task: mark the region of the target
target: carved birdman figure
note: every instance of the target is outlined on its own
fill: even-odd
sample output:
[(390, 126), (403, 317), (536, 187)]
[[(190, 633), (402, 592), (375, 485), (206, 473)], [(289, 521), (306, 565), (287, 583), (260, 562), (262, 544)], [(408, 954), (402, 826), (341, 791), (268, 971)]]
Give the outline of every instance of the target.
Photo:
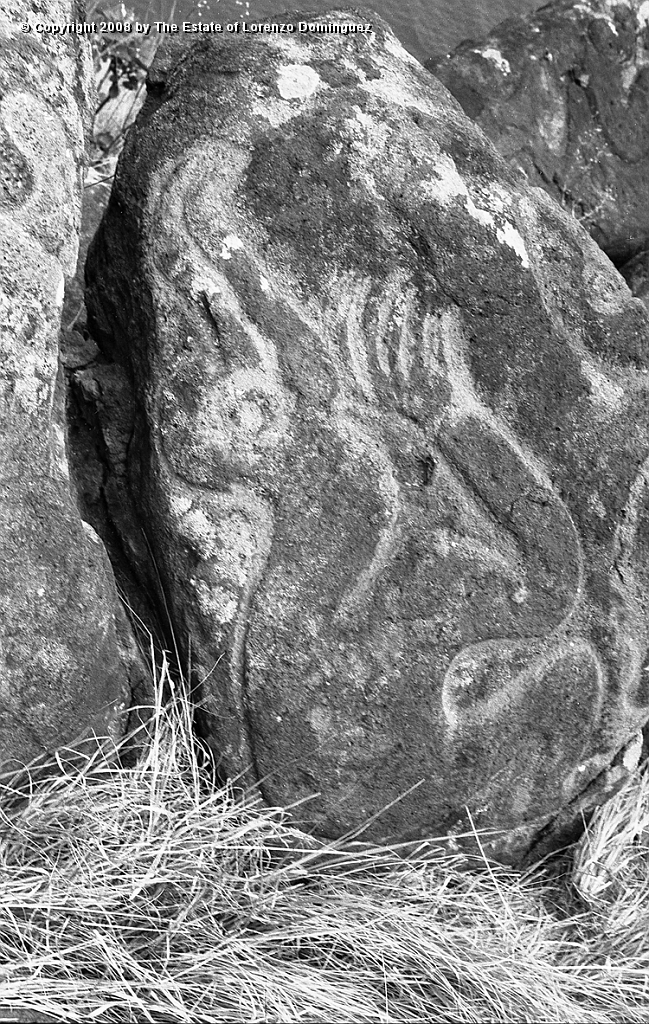
[(319, 793), (296, 813), (324, 835), (339, 835), (374, 818), (366, 834), (379, 840), (430, 836), (468, 822), (504, 830), (493, 849), (513, 858), (601, 773), (647, 716), (647, 504), (647, 311), (579, 225), (509, 168), (443, 87), (407, 54), (379, 19), (342, 11), (325, 16), (332, 21), (373, 21), (372, 34), (271, 34), (251, 40), (211, 39), (166, 54), (152, 71), (147, 102), (124, 152), (110, 206), (88, 260), (88, 298), (94, 330), (106, 355), (129, 369), (139, 408), (127, 474), (146, 522), (178, 636), (191, 639), (192, 665), (207, 705), (202, 727), (229, 773), (251, 766), (267, 799), (284, 804)]

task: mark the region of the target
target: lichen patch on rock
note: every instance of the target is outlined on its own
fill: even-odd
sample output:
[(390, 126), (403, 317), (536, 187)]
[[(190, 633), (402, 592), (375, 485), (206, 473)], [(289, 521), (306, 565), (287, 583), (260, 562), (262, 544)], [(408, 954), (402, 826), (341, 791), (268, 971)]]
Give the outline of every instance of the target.
[(294, 65), (280, 65), (277, 82), (277, 87), (283, 100), (305, 99), (311, 96), (322, 83), (320, 78), (315, 70), (307, 65), (292, 64)]

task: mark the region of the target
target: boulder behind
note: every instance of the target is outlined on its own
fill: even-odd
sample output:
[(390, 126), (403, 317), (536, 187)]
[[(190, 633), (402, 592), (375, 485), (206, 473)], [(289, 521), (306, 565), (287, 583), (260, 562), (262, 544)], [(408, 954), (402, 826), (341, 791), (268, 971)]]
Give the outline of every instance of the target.
[(555, 0), (533, 14), (507, 19), (480, 42), (467, 40), (445, 57), (431, 59), (426, 65), (448, 88), (511, 164), (522, 168), (533, 185), (541, 186), (584, 226), (619, 267), (649, 247), (649, 7), (641, 0)]

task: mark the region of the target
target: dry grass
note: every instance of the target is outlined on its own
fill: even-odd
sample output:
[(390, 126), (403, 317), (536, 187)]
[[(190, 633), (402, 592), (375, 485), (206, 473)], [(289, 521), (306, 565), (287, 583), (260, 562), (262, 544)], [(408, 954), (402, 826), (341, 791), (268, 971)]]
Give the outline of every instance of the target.
[[(94, 115), (85, 188), (111, 183), (126, 134), (133, 124), (144, 101), (146, 73), (152, 62), (163, 37), (154, 32), (146, 37), (133, 32), (98, 33), (91, 38), (97, 96), (97, 105)], [(135, 20), (134, 12), (122, 3), (105, 3), (101, 0), (95, 0), (89, 8), (87, 20), (133, 24)], [(172, 0), (170, 9), (165, 15), (166, 20), (174, 21), (175, 0)]]
[[(647, 984), (649, 961), (649, 782), (645, 773), (599, 812), (575, 850), (570, 873), (558, 884), (539, 872), (524, 876), (485, 861), (474, 865), (430, 847), (405, 861), (398, 852), (350, 842), (324, 847), (290, 824), (285, 810), (264, 808), (254, 793), (208, 786), (192, 729), (191, 710), (181, 690), (174, 691), (166, 662), (155, 679), (156, 705), (135, 767), (120, 767), (114, 751), (91, 755), (80, 766), (37, 781), (21, 803), (17, 778), (0, 781), (0, 1017), (85, 1022), (175, 1021), (444, 1022), (598, 1022), (649, 1022)], [(95, 166), (96, 180), (112, 170), (125, 128), (108, 131)], [(128, 40), (115, 40), (122, 71), (128, 74)], [(107, 53), (97, 53), (97, 66), (111, 87)], [(140, 93), (142, 75), (132, 87), (120, 86), (122, 93)], [(172, 691), (172, 699), (163, 705), (162, 693)], [(558, 907), (572, 905), (569, 916)]]
[(189, 706), (179, 690), (164, 707), (161, 693), (172, 688), (166, 660), (156, 682), (157, 702), (137, 764), (125, 769), (107, 752), (89, 756), (84, 765), (33, 784), (28, 801), (17, 805), (15, 779), (0, 785), (0, 1009), (49, 1014), (54, 1021), (146, 1021), (507, 1022), (649, 1022), (646, 979), (649, 954), (646, 921), (649, 787), (645, 775), (603, 809), (576, 850), (571, 886), (584, 909), (568, 918), (552, 910), (556, 892), (540, 874), (527, 877), (486, 862), (468, 870), (466, 862), (430, 848), (411, 859), (358, 843), (323, 846), (288, 823), (285, 811), (263, 807), (254, 794), (207, 786), (199, 765)]

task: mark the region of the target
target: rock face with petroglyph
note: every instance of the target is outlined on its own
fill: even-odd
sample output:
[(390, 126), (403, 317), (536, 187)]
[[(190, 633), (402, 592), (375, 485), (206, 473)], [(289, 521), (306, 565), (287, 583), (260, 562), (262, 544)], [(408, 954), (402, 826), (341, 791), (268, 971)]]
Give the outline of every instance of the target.
[(508, 161), (524, 170), (532, 184), (541, 186), (569, 212), (578, 219), (620, 268), (642, 248), (649, 238), (649, 3), (645, 0), (559, 0), (530, 15), (507, 19), (481, 42), (467, 41), (446, 57), (433, 59), (426, 65), (450, 89), (468, 115), (475, 119)]
[(371, 838), (416, 837), (465, 826), (467, 806), (476, 824), (508, 830), (502, 849), (518, 856), (558, 811), (583, 794), (649, 714), (648, 630), (649, 319), (590, 236), (540, 191), (527, 189), (442, 86), (406, 53), (374, 17), (375, 35), (210, 40), (161, 59), (151, 78), (147, 101), (124, 151), (111, 201), (89, 256), (87, 301), (104, 358), (131, 376), (136, 412), (126, 476), (150, 539), (172, 620), (209, 708), (203, 726), (229, 772), (253, 766), (267, 799), (284, 804), (320, 792), (297, 813), (325, 835), (340, 835), (417, 786), (370, 826)]
[(2, 441), (0, 505), (0, 762), (24, 761), (70, 742), (89, 727), (101, 734), (119, 735), (129, 694), (129, 671), (136, 671), (137, 657), (129, 652), (128, 635), (105, 552), (93, 529), (81, 521), (71, 494), (65, 446), (63, 404), (58, 374), (57, 347), (65, 280), (75, 272), (81, 197), (81, 165), (84, 141), (82, 119), (91, 69), (85, 41), (20, 32), (20, 22), (44, 21), (63, 24), (77, 19), (71, 5), (53, 1), (38, 6), (13, 4), (10, 13), (0, 9), (0, 324), (0, 434)]

